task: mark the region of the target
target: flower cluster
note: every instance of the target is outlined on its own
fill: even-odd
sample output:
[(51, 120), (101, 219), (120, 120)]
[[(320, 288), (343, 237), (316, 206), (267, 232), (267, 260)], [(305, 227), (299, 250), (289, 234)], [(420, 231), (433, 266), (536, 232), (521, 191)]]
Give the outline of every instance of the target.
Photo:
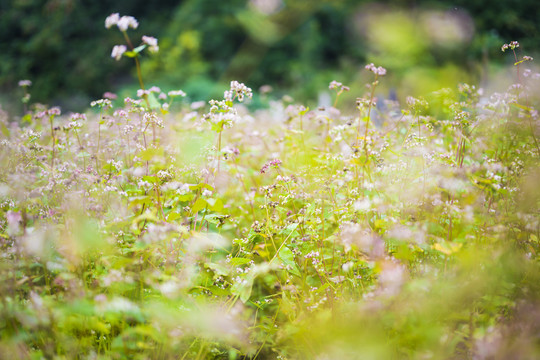
[(239, 100), (238, 101), (242, 102), (244, 99), (244, 97), (252, 98), (252, 89), (248, 87), (244, 84), (237, 81), (231, 81), (230, 86), (230, 90), (224, 92), (224, 99), (227, 101), (233, 101), (235, 98)]
[(127, 51), (127, 47), (124, 45), (115, 45), (111, 53), (111, 57), (118, 61), (120, 60), (123, 54)]
[(90, 103), (91, 107), (98, 107), (104, 109), (112, 108), (112, 103), (110, 99), (98, 99), (100, 100), (93, 101)]
[(150, 125), (155, 125), (159, 127), (159, 128), (163, 128), (164, 127), (163, 120), (157, 117), (158, 116), (154, 113), (145, 113), (143, 117), (144, 122), (147, 126)]
[(120, 31), (125, 32), (128, 28), (137, 29), (138, 25), (138, 21), (134, 17), (130, 16), (124, 16), (120, 17), (119, 13), (114, 13), (106, 18), (105, 23), (105, 27), (108, 29), (115, 25), (119, 28)]
[[(135, 56), (145, 47), (141, 47), (134, 49), (131, 43), (127, 37), (127, 32), (128, 28), (136, 29), (138, 26), (137, 20), (131, 16), (120, 16), (117, 12), (107, 17), (105, 21), (105, 27), (108, 29), (115, 25), (123, 32), (131, 49), (130, 56)], [(143, 35), (142, 38), (142, 44), (148, 46), (148, 50), (153, 53), (154, 53), (159, 51), (158, 40), (154, 37)], [(115, 45), (111, 53), (111, 57), (118, 61), (119, 61), (124, 54), (129, 49), (124, 45)]]
[(334, 90), (335, 89), (340, 92), (347, 91), (351, 90), (350, 89), (349, 87), (344, 85), (340, 82), (334, 80), (330, 82), (329, 87), (330, 90)]
[(279, 159), (273, 159), (265, 164), (261, 169), (260, 172), (261, 174), (266, 173), (267, 170), (271, 167), (275, 168), (279, 167), (282, 163), (283, 162)]
[(186, 95), (186, 93), (184, 91), (180, 90), (172, 90), (168, 92), (168, 96), (171, 97), (185, 97)]
[(507, 49), (515, 50), (514, 49), (519, 47), (519, 43), (517, 41), (513, 41), (508, 44), (503, 44), (503, 47), (502, 45), (501, 49), (504, 53)]
[(144, 35), (146, 36), (142, 36), (142, 42), (150, 47), (147, 49), (151, 52), (156, 52), (159, 50), (158, 41), (159, 40), (154, 37), (148, 36)]
[(386, 69), (381, 66), (377, 67), (372, 63), (369, 64), (365, 66), (365, 70), (366, 69), (372, 72), (377, 76), (382, 76), (386, 75)]

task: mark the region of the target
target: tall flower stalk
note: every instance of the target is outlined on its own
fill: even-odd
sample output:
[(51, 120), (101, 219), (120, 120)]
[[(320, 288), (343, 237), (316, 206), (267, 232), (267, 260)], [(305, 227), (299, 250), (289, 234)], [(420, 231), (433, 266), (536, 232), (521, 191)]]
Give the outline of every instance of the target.
[[(137, 29), (138, 25), (138, 21), (132, 16), (120, 16), (117, 12), (107, 17), (105, 21), (105, 27), (108, 29), (116, 25), (121, 32), (127, 45), (115, 45), (110, 56), (114, 58), (118, 61), (124, 56), (130, 57), (134, 59), (140, 88), (144, 91), (145, 89), (140, 64), (139, 55), (144, 49), (148, 47), (148, 50), (153, 53), (159, 51), (158, 41), (156, 38), (149, 36), (142, 36), (142, 44), (136, 47), (135, 48), (127, 33), (128, 28)], [(148, 108), (150, 109), (150, 102), (148, 99), (146, 92), (143, 96)]]

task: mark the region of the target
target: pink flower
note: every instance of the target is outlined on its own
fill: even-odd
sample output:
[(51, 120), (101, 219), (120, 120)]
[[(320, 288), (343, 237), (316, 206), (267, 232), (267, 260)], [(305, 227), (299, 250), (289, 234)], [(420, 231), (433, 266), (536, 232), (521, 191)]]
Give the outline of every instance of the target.
[(114, 100), (117, 99), (118, 96), (115, 94), (111, 92), (106, 92), (103, 94), (103, 98), (108, 99)]
[(48, 110), (47, 113), (50, 116), (59, 116), (61, 113), (61, 111), (59, 107), (53, 107)]
[(372, 71), (375, 75), (379, 76), (383, 76), (386, 75), (386, 69), (380, 66), (379, 67), (375, 67), (373, 63), (371, 63), (367, 65), (366, 64), (365, 68), (370, 71)]
[(279, 159), (273, 159), (265, 164), (261, 169), (260, 172), (261, 174), (266, 172), (270, 166), (276, 168), (282, 164), (282, 161)]

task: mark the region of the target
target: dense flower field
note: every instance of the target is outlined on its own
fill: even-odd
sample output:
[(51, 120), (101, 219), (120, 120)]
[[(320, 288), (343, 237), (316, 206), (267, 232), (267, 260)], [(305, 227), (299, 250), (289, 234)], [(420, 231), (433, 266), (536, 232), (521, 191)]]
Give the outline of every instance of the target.
[[(335, 105), (313, 110), (288, 100), (270, 101), (267, 109), (250, 110), (246, 105), (253, 93), (246, 85), (233, 81), (221, 100), (189, 103), (181, 90), (165, 93), (155, 86), (145, 90), (140, 73), (141, 89), (135, 98), (116, 99), (110, 92), (85, 114), (62, 114), (61, 109), (32, 103), (25, 94), (26, 114), (18, 119), (1, 112), (0, 193), (0, 353), (4, 358), (301, 359), (365, 359), (416, 358), (532, 359), (540, 356), (539, 188), (540, 124), (537, 111), (540, 75), (523, 68), (527, 57), (516, 62), (516, 83), (505, 92), (489, 94), (474, 86), (465, 84), (401, 102), (377, 99), (376, 91), (387, 71), (372, 64), (365, 66), (372, 79), (365, 94), (358, 94), (355, 113), (340, 110), (338, 98), (350, 89), (336, 80), (329, 85)], [(113, 50), (113, 58), (134, 57), (139, 70), (138, 54), (148, 46), (157, 52), (157, 39), (143, 36), (143, 45), (134, 49), (125, 31), (137, 21), (116, 15), (107, 19), (108, 28), (117, 25), (129, 42)], [(32, 84), (23, 80), (20, 84), (28, 95)], [(509, 43), (502, 49), (516, 51), (518, 43)]]

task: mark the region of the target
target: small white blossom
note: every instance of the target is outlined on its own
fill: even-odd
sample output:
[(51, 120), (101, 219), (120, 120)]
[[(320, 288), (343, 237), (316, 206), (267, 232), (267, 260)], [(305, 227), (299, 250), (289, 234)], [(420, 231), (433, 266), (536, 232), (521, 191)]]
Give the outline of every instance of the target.
[(375, 75), (379, 76), (383, 76), (386, 75), (386, 69), (380, 66), (378, 67), (374, 67), (376, 66), (372, 63), (369, 64), (365, 66), (365, 68), (370, 71), (372, 71)]
[(115, 25), (117, 25), (120, 18), (119, 13), (114, 13), (112, 14), (106, 18), (105, 23), (105, 27), (108, 29)]
[(149, 36), (142, 36), (142, 39), (143, 43), (148, 45), (149, 46), (148, 50), (151, 52), (155, 52), (159, 51), (158, 40), (159, 39)]
[(173, 97), (182, 96), (180, 97), (185, 97), (186, 95), (186, 93), (184, 91), (180, 90), (173, 90), (168, 92), (168, 96)]
[(32, 82), (29, 80), (21, 80), (18, 82), (18, 86), (21, 87), (28, 87), (32, 85)]
[(112, 58), (115, 58), (115, 60), (119, 61), (124, 53), (126, 52), (127, 48), (125, 45), (115, 45), (113, 48), (111, 55)]
[(134, 17), (130, 16), (123, 16), (118, 20), (117, 24), (118, 28), (123, 32), (127, 30), (128, 28), (137, 29), (138, 25), (137, 21)]

